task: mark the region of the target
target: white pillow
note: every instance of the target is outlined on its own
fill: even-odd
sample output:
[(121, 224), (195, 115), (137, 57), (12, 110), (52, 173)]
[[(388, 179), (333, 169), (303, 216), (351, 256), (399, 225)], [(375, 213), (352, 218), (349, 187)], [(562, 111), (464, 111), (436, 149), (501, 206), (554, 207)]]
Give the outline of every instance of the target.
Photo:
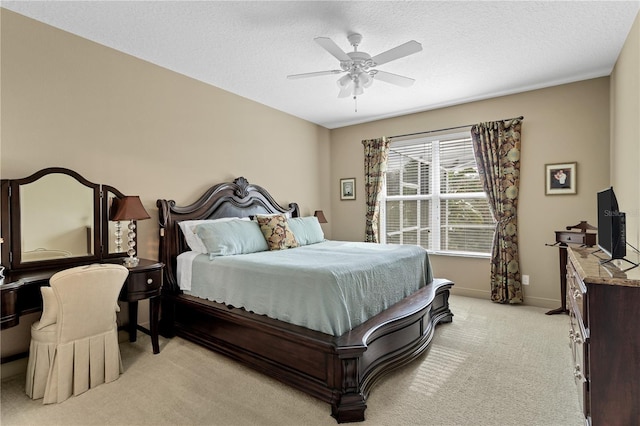
[(225, 218), (201, 220), (188, 220), (179, 222), (179, 226), (184, 236), (188, 246), (193, 251), (201, 253), (209, 253), (205, 245), (195, 232), (195, 228), (200, 224), (207, 223), (223, 222), (233, 220), (251, 220), (248, 218), (240, 218), (228, 217), (230, 218)]
[(39, 330), (43, 328), (56, 323), (58, 314), (58, 302), (53, 289), (48, 286), (40, 287), (43, 303), (43, 310), (42, 315), (39, 322), (35, 328)]

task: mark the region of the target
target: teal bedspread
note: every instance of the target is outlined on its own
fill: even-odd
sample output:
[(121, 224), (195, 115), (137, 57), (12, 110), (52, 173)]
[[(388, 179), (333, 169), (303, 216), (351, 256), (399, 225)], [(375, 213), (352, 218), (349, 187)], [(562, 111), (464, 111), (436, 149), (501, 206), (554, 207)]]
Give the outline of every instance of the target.
[(244, 309), (273, 318), (336, 336), (340, 335), (364, 322), (432, 281), (432, 273), (427, 252), (422, 247), (406, 245), (384, 245), (368, 243), (327, 241), (293, 249), (278, 251), (270, 251), (209, 259), (208, 255), (198, 255), (193, 258), (190, 286), (182, 282), (180, 287), (189, 288), (185, 293)]

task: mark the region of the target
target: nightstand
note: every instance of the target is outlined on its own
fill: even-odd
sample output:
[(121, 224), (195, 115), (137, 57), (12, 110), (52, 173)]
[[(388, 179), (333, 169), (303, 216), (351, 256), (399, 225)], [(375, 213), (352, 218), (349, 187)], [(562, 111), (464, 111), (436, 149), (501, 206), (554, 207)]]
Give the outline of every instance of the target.
[[(137, 330), (148, 332), (151, 337), (154, 355), (159, 353), (158, 332), (158, 328), (160, 301), (164, 264), (154, 261), (146, 259), (140, 259), (138, 265), (129, 268), (129, 274), (120, 294), (119, 300), (128, 302), (129, 322), (128, 330), (130, 342), (135, 342), (137, 337)], [(138, 301), (145, 299), (149, 299), (150, 319), (150, 330), (147, 330), (137, 325), (138, 313)]]

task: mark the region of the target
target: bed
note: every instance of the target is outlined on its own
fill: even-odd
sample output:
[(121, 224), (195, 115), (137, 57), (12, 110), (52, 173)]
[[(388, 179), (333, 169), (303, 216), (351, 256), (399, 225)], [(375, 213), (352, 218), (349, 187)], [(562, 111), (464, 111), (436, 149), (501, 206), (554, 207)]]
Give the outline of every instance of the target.
[[(191, 251), (180, 228), (180, 222), (191, 220), (252, 217), (256, 215), (283, 214), (290, 218), (300, 217), (298, 205), (293, 202), (286, 207), (279, 205), (265, 189), (240, 177), (231, 182), (220, 183), (211, 187), (194, 203), (186, 206), (177, 206), (173, 200), (157, 200), (160, 226), (160, 259), (165, 265), (160, 331), (166, 337), (179, 336), (230, 357), (248, 366), (330, 404), (331, 414), (339, 423), (363, 421), (367, 398), (372, 387), (384, 374), (411, 361), (426, 352), (433, 338), (435, 326), (440, 323), (451, 322), (453, 315), (449, 308), (448, 299), (453, 282), (440, 278), (430, 278), (416, 290), (410, 290), (398, 301), (380, 312), (344, 329), (339, 327), (322, 331), (269, 316), (237, 305), (195, 296), (180, 288), (178, 276), (178, 259)], [(316, 245), (313, 249), (333, 250), (331, 244), (347, 244), (327, 241), (328, 245)], [(304, 251), (298, 248), (289, 251), (296, 255)]]

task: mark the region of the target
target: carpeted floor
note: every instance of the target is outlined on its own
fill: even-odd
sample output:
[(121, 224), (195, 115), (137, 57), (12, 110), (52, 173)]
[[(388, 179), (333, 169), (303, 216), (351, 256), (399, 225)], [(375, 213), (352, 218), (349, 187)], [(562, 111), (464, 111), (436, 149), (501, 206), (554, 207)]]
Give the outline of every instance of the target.
[[(414, 362), (388, 375), (373, 388), (369, 397), (365, 425), (541, 425), (576, 426), (583, 425), (576, 388), (573, 381), (570, 351), (568, 347), (568, 317), (564, 315), (547, 316), (544, 309), (525, 306), (498, 305), (485, 300), (452, 296), (453, 323), (439, 325), (430, 351)], [(238, 364), (231, 360), (179, 338), (160, 340), (161, 353), (153, 356), (148, 336), (139, 333), (137, 343), (122, 342), (121, 349), (125, 371), (117, 381), (100, 386), (60, 404), (43, 406), (41, 400), (32, 401), (24, 393), (24, 375), (2, 380), (0, 421), (3, 426), (26, 425), (335, 425), (328, 405)]]

